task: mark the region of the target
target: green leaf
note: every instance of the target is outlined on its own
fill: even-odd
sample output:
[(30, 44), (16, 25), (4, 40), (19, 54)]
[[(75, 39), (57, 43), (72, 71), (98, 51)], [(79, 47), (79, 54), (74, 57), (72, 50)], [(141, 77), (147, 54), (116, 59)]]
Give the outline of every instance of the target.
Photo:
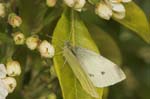
[[(54, 64), (55, 68), (60, 84), (62, 90), (63, 96), (64, 99), (95, 99), (86, 93), (81, 86), (79, 82), (73, 73), (70, 67), (66, 64), (64, 65), (65, 60), (62, 54), (54, 57)], [(55, 47), (56, 51), (56, 53), (58, 53), (62, 52), (62, 49), (64, 45), (64, 42), (69, 40), (70, 38), (70, 32), (72, 29), (71, 22), (72, 22), (69, 11), (67, 9), (62, 15), (59, 21), (58, 22), (56, 27), (54, 31), (53, 38), (52, 42)], [(83, 23), (78, 16), (78, 15), (76, 12), (75, 14), (73, 28), (74, 32), (72, 36), (73, 39), (74, 37), (74, 42), (75, 46), (80, 46), (94, 51), (98, 52), (98, 50), (96, 46), (91, 38), (87, 29)], [(103, 89), (97, 89), (99, 93), (100, 97), (99, 99), (103, 98), (102, 97), (102, 95)]]
[(97, 45), (100, 49), (101, 50), (101, 54), (103, 55), (117, 64), (120, 65), (122, 64), (122, 56), (119, 48), (117, 44), (113, 38), (106, 32), (105, 32), (99, 27), (95, 25), (87, 24), (88, 28), (88, 29), (92, 35), (92, 36), (95, 41)]
[(146, 17), (143, 11), (133, 2), (125, 4), (126, 12), (126, 17), (124, 19), (120, 20), (114, 18), (114, 19), (123, 25), (137, 33), (137, 35), (138, 35), (142, 38), (144, 38), (142, 39), (148, 43), (150, 43), (150, 30), (148, 22)]

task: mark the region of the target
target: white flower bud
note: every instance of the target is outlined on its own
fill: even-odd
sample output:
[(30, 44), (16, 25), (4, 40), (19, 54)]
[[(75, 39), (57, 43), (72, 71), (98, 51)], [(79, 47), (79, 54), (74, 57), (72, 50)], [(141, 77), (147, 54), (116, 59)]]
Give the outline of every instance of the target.
[(108, 5), (103, 2), (102, 2), (98, 4), (95, 10), (95, 13), (100, 17), (104, 19), (109, 20), (111, 18), (112, 14), (112, 10)]
[(68, 6), (73, 8), (78, 11), (82, 11), (81, 10), (84, 6), (86, 2), (85, 0), (64, 0), (65, 4)]
[(38, 36), (34, 35), (34, 36), (29, 37), (26, 39), (26, 43), (27, 47), (31, 50), (35, 50), (38, 46), (40, 40), (39, 40)]
[(55, 51), (53, 46), (46, 40), (44, 40), (44, 42), (43, 40), (39, 46), (39, 51), (42, 57), (48, 58), (52, 58), (54, 55)]
[(0, 17), (5, 17), (5, 7), (3, 3), (0, 3)]
[(0, 78), (0, 99), (6, 99), (7, 94), (8, 96), (8, 92), (7, 88), (2, 80)]
[(122, 12), (120, 13), (125, 12), (125, 9), (123, 5), (124, 4), (118, 3), (114, 4), (111, 4), (112, 8), (113, 11), (118, 12)]
[(11, 26), (15, 28), (15, 27), (19, 27), (22, 23), (22, 21), (21, 17), (18, 16), (14, 13), (10, 13), (12, 14), (9, 14), (8, 18), (8, 22)]
[(119, 19), (123, 19), (125, 16), (126, 11), (124, 6), (122, 6), (124, 5), (120, 3), (124, 1), (120, 0), (105, 0), (105, 2), (101, 2), (97, 7), (96, 10), (96, 14), (97, 14), (101, 17), (107, 20), (108, 20), (113, 16), (115, 18)]
[(57, 99), (56, 95), (54, 93), (50, 93), (52, 94), (49, 94), (47, 99)]
[(7, 62), (6, 66), (7, 74), (10, 76), (17, 76), (21, 74), (21, 70), (20, 63), (17, 61), (11, 61)]
[(13, 92), (17, 85), (17, 83), (15, 79), (16, 78), (9, 77), (7, 77), (3, 79), (2, 80), (6, 87), (8, 92), (11, 93)]
[(131, 0), (122, 0), (122, 2), (127, 3), (133, 1)]
[(133, 1), (131, 0), (105, 0), (108, 1), (112, 3), (122, 3), (120, 2), (127, 3)]
[(122, 2), (122, 0), (105, 0), (112, 3), (118, 3)]
[(48, 7), (54, 7), (56, 4), (57, 0), (46, 0), (46, 3)]
[(3, 78), (5, 78), (7, 73), (6, 69), (4, 64), (0, 64), (0, 79)]
[(120, 3), (115, 3), (117, 4), (110, 4), (112, 5), (112, 9), (114, 12), (113, 13), (113, 17), (117, 18), (118, 19), (123, 19), (125, 16), (125, 10), (124, 6)]
[(23, 33), (19, 32), (17, 32), (13, 34), (13, 38), (16, 45), (23, 45), (25, 41), (25, 37)]

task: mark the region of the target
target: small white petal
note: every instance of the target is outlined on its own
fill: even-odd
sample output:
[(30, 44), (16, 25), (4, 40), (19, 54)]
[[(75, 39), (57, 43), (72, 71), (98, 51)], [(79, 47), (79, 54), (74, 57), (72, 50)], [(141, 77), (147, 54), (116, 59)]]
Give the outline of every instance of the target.
[(114, 3), (119, 3), (123, 1), (121, 0), (109, 0), (109, 2)]
[(79, 9), (83, 8), (84, 4), (85, 6), (86, 1), (84, 0), (75, 0), (75, 4), (74, 7), (75, 9)]
[(21, 73), (21, 67), (19, 62), (17, 61), (11, 61), (7, 62), (6, 66), (7, 74), (10, 76), (19, 76)]
[(65, 4), (70, 7), (73, 7), (74, 3), (74, 0), (64, 0)]
[(124, 8), (123, 4), (119, 3), (113, 4), (115, 3), (111, 4), (112, 6), (112, 10), (116, 12), (125, 12), (125, 8)]
[(127, 3), (133, 1), (131, 0), (109, 0), (109, 2), (114, 3), (121, 3), (122, 2)]
[(0, 80), (0, 99), (6, 99), (7, 94), (8, 96), (8, 91), (5, 85), (1, 79)]
[(14, 13), (10, 13), (8, 17), (8, 23), (14, 28), (18, 27), (22, 24), (22, 20), (20, 16), (19, 16)]
[(19, 32), (15, 32), (14, 34), (13, 32), (13, 38), (16, 45), (23, 45), (25, 40), (25, 37), (23, 33)]
[(3, 82), (6, 87), (7, 91), (10, 93), (12, 93), (16, 87), (17, 86), (17, 82), (16, 82), (15, 78), (11, 77), (7, 77), (1, 80), (3, 81)]
[(122, 2), (127, 3), (133, 1), (131, 0), (122, 0)]
[(86, 0), (64, 0), (65, 4), (68, 6), (73, 8), (78, 11), (82, 11), (81, 10), (84, 6), (86, 2)]
[(108, 20), (110, 19), (112, 15), (112, 11), (110, 7), (106, 4), (102, 2), (103, 3), (99, 3), (96, 8), (95, 11), (96, 14), (102, 18)]
[(27, 47), (31, 50), (35, 50), (38, 46), (40, 39), (39, 40), (38, 36), (34, 35), (35, 36), (31, 36), (26, 39), (26, 43)]
[(121, 13), (113, 12), (113, 17), (117, 18), (118, 19), (123, 19), (125, 16), (125, 12), (119, 12)]
[(4, 65), (5, 64), (0, 64), (0, 78), (5, 78), (7, 73), (6, 69)]
[(44, 40), (44, 42), (43, 40), (39, 46), (39, 51), (42, 57), (48, 58), (52, 58), (54, 56), (55, 50), (53, 46), (54, 45), (52, 45), (46, 40)]

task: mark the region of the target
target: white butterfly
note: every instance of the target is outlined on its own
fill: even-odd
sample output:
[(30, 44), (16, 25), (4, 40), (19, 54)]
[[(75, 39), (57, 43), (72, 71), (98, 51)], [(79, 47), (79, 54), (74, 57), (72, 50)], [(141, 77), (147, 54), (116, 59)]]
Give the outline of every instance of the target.
[(79, 61), (81, 65), (85, 72), (87, 72), (89, 77), (93, 83), (95, 87), (105, 87), (116, 84), (117, 83), (125, 79), (126, 77), (123, 71), (114, 63), (100, 55), (94, 52), (84, 48), (79, 47), (75, 47), (74, 49), (73, 47), (73, 53), (75, 53), (75, 55)]
[(63, 50), (63, 55), (71, 68), (73, 72), (79, 81), (83, 89), (89, 94), (94, 97), (98, 98), (99, 96), (96, 90), (95, 91), (95, 87), (106, 87), (112, 85), (121, 81), (125, 79), (126, 77), (122, 70), (115, 64), (107, 59), (96, 53), (92, 51), (82, 48), (78, 47), (74, 47), (69, 44), (69, 42), (67, 42), (64, 47)]
[(95, 88), (95, 87), (92, 82), (89, 78), (87, 72), (85, 71), (84, 70), (81, 65), (74, 53), (73, 54), (72, 47), (69, 45), (67, 43), (63, 49), (63, 56), (64, 56), (66, 60), (73, 72), (76, 77), (79, 81), (83, 89), (89, 94), (93, 97), (99, 98), (99, 96)]

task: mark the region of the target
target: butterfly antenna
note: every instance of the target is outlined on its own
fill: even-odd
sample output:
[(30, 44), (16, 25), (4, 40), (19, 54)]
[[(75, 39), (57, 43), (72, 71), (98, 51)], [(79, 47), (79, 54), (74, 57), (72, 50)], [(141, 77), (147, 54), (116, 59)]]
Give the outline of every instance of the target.
[(52, 39), (54, 39), (60, 42), (61, 43), (66, 41), (64, 40), (58, 40), (58, 39), (47, 34), (46, 36)]
[(54, 55), (54, 57), (59, 56), (63, 54), (63, 51), (61, 51), (57, 53)]
[[(65, 40), (64, 41), (62, 40), (58, 40), (58, 39), (51, 36), (47, 34), (46, 36), (53, 39), (57, 40), (61, 45), (63, 41), (64, 44)], [(58, 45), (54, 46), (57, 47), (58, 47), (62, 49), (64, 47), (62, 47)]]

